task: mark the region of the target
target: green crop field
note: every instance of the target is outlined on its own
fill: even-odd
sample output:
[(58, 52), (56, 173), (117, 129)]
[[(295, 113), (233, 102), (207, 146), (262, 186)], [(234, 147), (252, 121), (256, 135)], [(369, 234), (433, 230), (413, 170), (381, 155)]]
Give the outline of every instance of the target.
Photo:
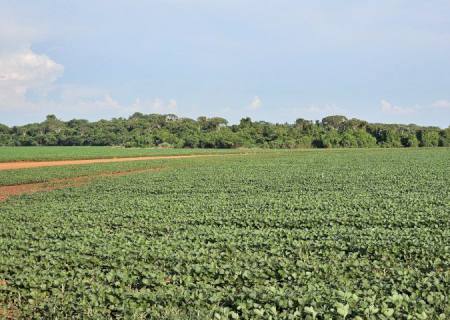
[(219, 154), (236, 153), (251, 152), (251, 150), (245, 149), (191, 149), (137, 148), (109, 147), (0, 147), (0, 162), (19, 161), (36, 161), (57, 160), (80, 159), (106, 158), (121, 157), (157, 156), (187, 155), (196, 154)]
[[(4, 171), (0, 173), (0, 185), (32, 182), (132, 169), (159, 168), (155, 171), (131, 173), (125, 176), (101, 177), (81, 186), (12, 197), (0, 203), (0, 315), (29, 319), (290, 319), (450, 319), (450, 149), (412, 149), (376, 149), (255, 152), (247, 155), (149, 161)], [(1, 160), (46, 159), (37, 153), (18, 152), (15, 157), (3, 149), (0, 153)], [(55, 150), (52, 158), (61, 159), (72, 153), (71, 149), (63, 156)]]

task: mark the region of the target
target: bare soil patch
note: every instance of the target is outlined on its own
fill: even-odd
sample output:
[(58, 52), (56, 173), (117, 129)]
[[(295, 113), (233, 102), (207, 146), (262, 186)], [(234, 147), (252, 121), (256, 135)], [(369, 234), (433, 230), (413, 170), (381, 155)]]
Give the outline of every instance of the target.
[(37, 192), (42, 192), (49, 191), (71, 187), (75, 187), (84, 185), (93, 180), (100, 177), (121, 176), (133, 173), (145, 172), (154, 171), (158, 171), (162, 168), (152, 168), (150, 169), (144, 169), (123, 171), (102, 173), (97, 174), (88, 176), (83, 176), (71, 178), (61, 179), (54, 179), (47, 182), (33, 183), (16, 185), (8, 186), (0, 186), (0, 201), (4, 201), (10, 197), (19, 195), (24, 194), (29, 194)]
[(2, 307), (0, 305), (0, 319), (9, 319), (7, 320), (19, 319), (20, 315), (19, 311), (18, 311), (17, 307), (16, 307), (12, 305), (8, 305), (10, 306)]
[(0, 170), (8, 170), (21, 169), (43, 167), (49, 167), (71, 165), (81, 165), (85, 164), (106, 163), (118, 162), (137, 161), (150, 160), (173, 159), (185, 158), (208, 157), (226, 156), (233, 155), (239, 155), (237, 154), (225, 154), (221, 155), (215, 154), (210, 154), (206, 155), (186, 155), (164, 156), (131, 157), (119, 158), (86, 159), (80, 160), (68, 160), (46, 161), (24, 161), (10, 162), (0, 163)]

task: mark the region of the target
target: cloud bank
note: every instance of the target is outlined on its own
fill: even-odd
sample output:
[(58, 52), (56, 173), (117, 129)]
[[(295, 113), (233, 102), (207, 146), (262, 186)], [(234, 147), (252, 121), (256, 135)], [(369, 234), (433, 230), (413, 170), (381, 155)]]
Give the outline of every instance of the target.
[(249, 106), (249, 109), (254, 111), (260, 109), (262, 105), (262, 101), (259, 96), (255, 96), (251, 102)]
[(30, 106), (32, 103), (28, 100), (27, 95), (33, 93), (45, 96), (47, 90), (49, 90), (53, 84), (64, 72), (64, 67), (45, 55), (37, 54), (30, 49), (23, 51), (0, 55), (0, 108), (23, 107)]
[(382, 98), (381, 102), (380, 109), (382, 113), (389, 115), (397, 116), (418, 115), (434, 111), (450, 111), (450, 101), (444, 99), (438, 100), (428, 105), (418, 105), (411, 107), (404, 107), (396, 105)]

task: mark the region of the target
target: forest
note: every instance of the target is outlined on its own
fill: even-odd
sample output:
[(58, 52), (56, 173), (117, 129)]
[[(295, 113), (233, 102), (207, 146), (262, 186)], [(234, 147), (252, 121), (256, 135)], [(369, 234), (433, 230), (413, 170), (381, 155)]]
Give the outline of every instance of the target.
[(450, 128), (426, 127), (413, 124), (404, 125), (371, 123), (357, 119), (349, 119), (340, 115), (327, 116), (320, 121), (298, 119), (293, 123), (275, 124), (263, 121), (252, 121), (251, 117), (242, 118), (238, 124), (229, 124), (225, 118), (200, 116), (196, 120), (169, 114), (149, 114), (135, 113), (127, 118), (116, 118), (91, 122), (87, 120), (75, 119), (68, 121), (59, 120), (55, 115), (48, 115), (43, 122), (10, 127), (0, 124), (0, 146), (102, 146), (192, 148), (250, 148), (254, 147), (267, 148), (297, 148), (408, 147), (450, 147)]

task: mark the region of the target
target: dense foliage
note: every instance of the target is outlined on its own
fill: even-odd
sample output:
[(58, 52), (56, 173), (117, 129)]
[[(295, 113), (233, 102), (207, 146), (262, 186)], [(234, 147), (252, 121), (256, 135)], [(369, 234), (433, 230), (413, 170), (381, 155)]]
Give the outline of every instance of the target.
[(261, 121), (255, 122), (248, 118), (243, 118), (237, 125), (228, 125), (227, 119), (200, 117), (196, 120), (169, 115), (149, 114), (136, 113), (127, 119), (122, 118), (92, 122), (81, 120), (60, 121), (53, 115), (49, 115), (44, 122), (9, 128), (0, 124), (0, 145), (7, 146), (106, 146), (149, 147), (156, 146), (184, 148), (225, 148), (248, 147), (279, 148), (303, 148), (368, 147), (381, 146), (385, 147), (450, 146), (450, 128), (442, 129), (435, 127), (422, 127), (415, 125), (396, 125), (372, 124), (356, 119), (348, 119), (343, 116), (330, 116), (315, 122), (298, 118), (294, 124), (273, 124)]
[[(450, 314), (450, 153), (447, 148), (437, 149), (396, 149), (285, 151), (248, 155), (164, 161), (165, 170), (104, 179), (83, 187), (11, 198), (0, 206), (0, 309), (24, 318), (65, 319), (100, 319), (109, 318), (142, 319), (448, 319)], [(49, 167), (38, 171), (44, 176)], [(123, 164), (114, 164), (118, 170)]]

